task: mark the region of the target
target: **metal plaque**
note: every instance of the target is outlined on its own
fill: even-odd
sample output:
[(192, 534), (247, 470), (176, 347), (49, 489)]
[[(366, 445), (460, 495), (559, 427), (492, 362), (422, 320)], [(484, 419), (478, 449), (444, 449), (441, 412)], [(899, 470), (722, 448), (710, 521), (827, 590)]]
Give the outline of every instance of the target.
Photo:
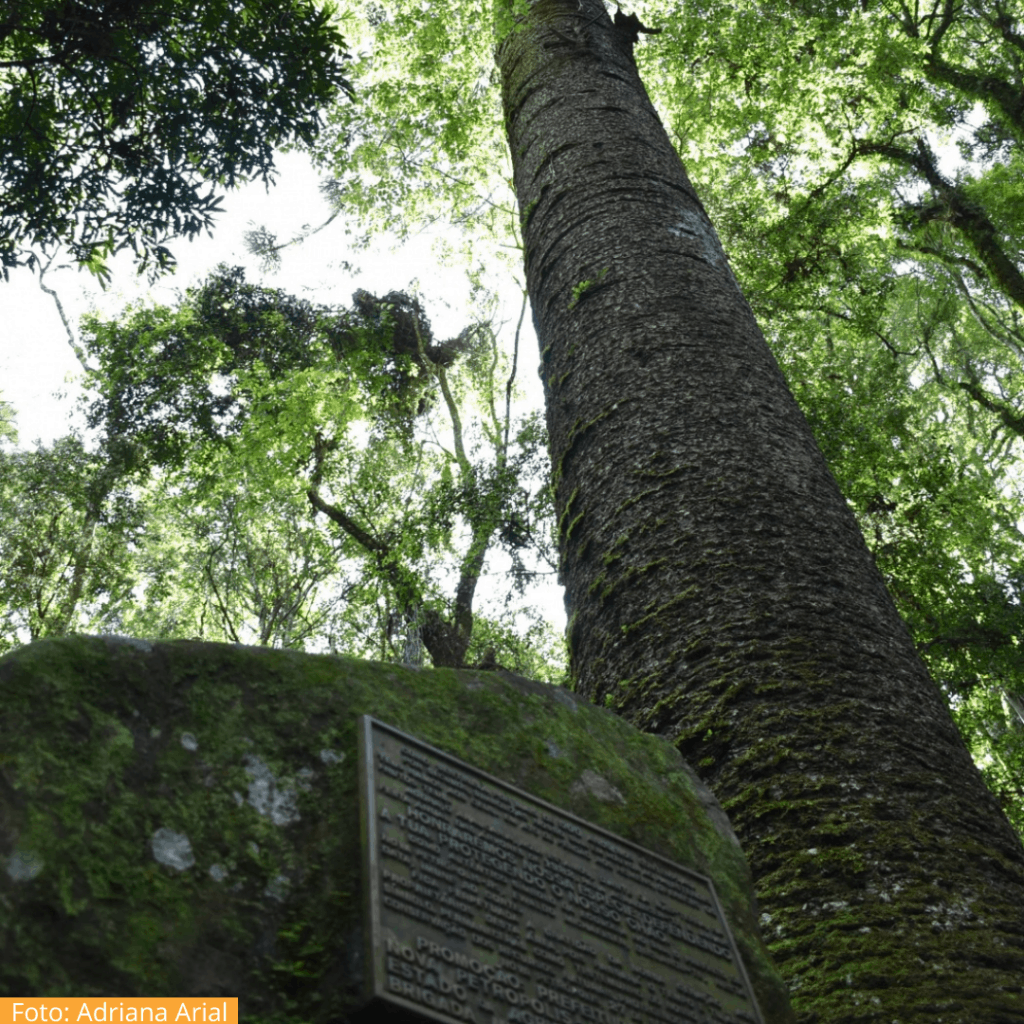
[(360, 737), (369, 999), (415, 1020), (485, 1024), (764, 1024), (711, 880), (563, 811), (365, 715)]

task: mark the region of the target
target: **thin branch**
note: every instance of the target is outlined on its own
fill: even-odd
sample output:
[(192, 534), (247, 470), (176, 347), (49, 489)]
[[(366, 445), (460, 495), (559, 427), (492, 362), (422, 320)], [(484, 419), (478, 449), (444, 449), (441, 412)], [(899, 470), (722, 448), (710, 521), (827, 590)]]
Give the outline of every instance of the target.
[(57, 292), (45, 285), (43, 279), (45, 274), (51, 267), (56, 255), (55, 253), (44, 266), (40, 263), (38, 279), (40, 289), (51, 297), (55, 304), (61, 320), (65, 328), (70, 346), (83, 369), (90, 373), (94, 370), (87, 364), (85, 351), (79, 344)]
[(1005, 687), (1001, 687), (1004, 698), (1010, 705), (1019, 718), (1022, 725), (1024, 725), (1024, 700), (1010, 693)]
[[(1019, 342), (1024, 342), (1019, 332), (1012, 327), (1008, 327), (1000, 321), (998, 325), (998, 330), (988, 322), (980, 307), (963, 278), (958, 272), (950, 268), (948, 272), (964, 297), (971, 315), (981, 328), (995, 340), (1007, 346), (1020, 358), (1024, 359), (1024, 350)], [(987, 312), (998, 320), (997, 315), (989, 308), (985, 308)], [(1000, 335), (1001, 330), (1005, 336)]]
[(880, 155), (915, 171), (930, 185), (941, 204), (932, 209), (916, 209), (919, 222), (923, 225), (930, 220), (941, 220), (958, 229), (972, 246), (995, 284), (1016, 304), (1024, 308), (1024, 276), (1000, 245), (996, 228), (983, 209), (964, 194), (960, 186), (947, 180), (939, 171), (933, 154), (923, 139), (917, 138), (915, 153), (891, 144), (860, 142), (853, 148), (858, 155)]
[[(941, 19), (935, 31), (931, 34), (930, 41), (932, 45), (932, 57), (937, 56), (939, 46), (944, 36), (953, 23), (956, 7), (954, 0), (944, 0), (942, 5), (943, 9)], [(936, 4), (932, 14), (925, 20), (930, 23), (934, 22), (939, 5)]]
[(932, 364), (936, 379), (940, 384), (945, 384), (946, 380), (939, 366), (937, 359), (933, 352), (930, 344), (930, 340), (928, 336), (922, 336), (922, 342), (923, 346)]
[(308, 500), (314, 509), (325, 514), (366, 550), (380, 556), (389, 554), (388, 547), (371, 535), (338, 507), (324, 500), (318, 492), (323, 475), (324, 463), (329, 452), (335, 449), (336, 443), (324, 438), (317, 430), (313, 448), (313, 466), (310, 476), (310, 484), (306, 492)]
[[(263, 261), (262, 265), (264, 270), (268, 270), (276, 266), (279, 262), (279, 253), (290, 246), (299, 244), (328, 227), (342, 212), (338, 208), (321, 224), (315, 228), (298, 234), (286, 242), (273, 245), (260, 245), (259, 238), (266, 229), (256, 227), (253, 221), (248, 222), (255, 228), (243, 234), (248, 248)], [(267, 232), (268, 237), (274, 237), (271, 233)]]
[(921, 244), (910, 244), (898, 239), (896, 243), (898, 249), (910, 252), (918, 252), (935, 258), (947, 265), (962, 265), (973, 272), (981, 283), (987, 282), (988, 276), (982, 266), (973, 260), (953, 253), (947, 253), (937, 248)]
[(1020, 437), (1024, 437), (1024, 416), (1019, 413), (1008, 404), (993, 397), (974, 381), (959, 381), (957, 385), (980, 405), (996, 415), (1006, 428)]
[(368, 551), (380, 555), (387, 555), (389, 548), (374, 538), (337, 507), (325, 501), (320, 495), (316, 488), (310, 487), (306, 492), (308, 500), (315, 509), (324, 513), (350, 536)]
[(465, 452), (463, 437), (463, 428), (457, 405), (451, 392), (444, 366), (433, 361), (428, 355), (420, 327), (419, 318), (414, 313), (413, 324), (417, 339), (418, 353), (424, 364), (439, 383), (452, 424), (455, 455), (461, 470), (467, 477), (471, 475), (471, 466)]
[[(853, 326), (857, 326), (857, 321), (851, 314), (820, 305), (808, 305), (806, 306), (796, 306), (795, 309), (823, 313), (827, 316), (840, 320)], [(913, 356), (914, 352), (910, 350), (904, 350), (897, 348), (893, 342), (877, 327), (871, 326), (869, 329), (890, 353), (895, 361), (901, 356)]]
[(213, 554), (212, 552), (207, 562), (206, 571), (207, 578), (213, 590), (222, 619), (229, 634), (235, 643), (241, 643), (241, 642), (233, 626), (228, 612), (222, 600), (213, 575), (212, 568)]

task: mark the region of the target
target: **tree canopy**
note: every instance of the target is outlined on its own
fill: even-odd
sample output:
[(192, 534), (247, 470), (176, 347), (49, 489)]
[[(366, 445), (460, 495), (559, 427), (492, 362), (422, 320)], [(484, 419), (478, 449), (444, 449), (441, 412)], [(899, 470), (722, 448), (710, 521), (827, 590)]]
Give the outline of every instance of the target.
[[(5, 458), (6, 544), (12, 570), (0, 598), (6, 616), (3, 643), (86, 628), (166, 636), (198, 636), (304, 649), (329, 649), (451, 666), (494, 660), (543, 677), (560, 671), (559, 646), (540, 614), (522, 606), (528, 584), (553, 559), (543, 432), (536, 416), (513, 413), (518, 358), (502, 354), (491, 318), (481, 317), (453, 339), (435, 339), (421, 301), (398, 291), (379, 298), (359, 289), (349, 310), (315, 304), (247, 281), (240, 268), (221, 267), (175, 307), (140, 305), (109, 321), (94, 317), (84, 324), (84, 342), (95, 365), (87, 415), (101, 447), (90, 456), (75, 438)], [(480, 596), (477, 583), (485, 573), (508, 580), (503, 592)], [(45, 500), (29, 500), (31, 490), (46, 491)]]
[(98, 272), (109, 254), (130, 246), (141, 265), (172, 266), (174, 258), (164, 243), (175, 235), (193, 236), (212, 225), (220, 200), (216, 191), (259, 175), (267, 182), (274, 168), (274, 147), (293, 142), (312, 143), (320, 127), (323, 108), (350, 87), (344, 75), (344, 42), (332, 19), (331, 9), (306, 0), (216, 0), (199, 4), (178, 0), (13, 0), (0, 13), (0, 265), (5, 273), (59, 244), (67, 247), (76, 261)]

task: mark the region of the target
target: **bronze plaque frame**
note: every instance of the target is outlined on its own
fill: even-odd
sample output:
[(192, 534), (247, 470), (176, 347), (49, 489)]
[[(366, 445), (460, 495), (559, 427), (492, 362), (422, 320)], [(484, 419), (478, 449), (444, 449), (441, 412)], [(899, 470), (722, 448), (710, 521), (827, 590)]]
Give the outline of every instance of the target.
[(359, 756), (367, 959), (367, 1001), (410, 1020), (486, 1024), (765, 1024), (710, 877), (700, 875), (543, 801), (367, 715), (360, 717)]

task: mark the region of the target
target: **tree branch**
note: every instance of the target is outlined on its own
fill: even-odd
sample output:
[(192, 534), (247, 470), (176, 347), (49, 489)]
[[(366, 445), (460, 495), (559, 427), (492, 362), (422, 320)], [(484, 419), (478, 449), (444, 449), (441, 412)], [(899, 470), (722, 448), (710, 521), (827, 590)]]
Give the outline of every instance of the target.
[(325, 514), (351, 537), (368, 551), (380, 555), (386, 555), (389, 551), (387, 546), (372, 536), (336, 506), (325, 501), (315, 487), (309, 487), (306, 492), (308, 500), (315, 509)]
[(424, 365), (439, 383), (452, 424), (456, 460), (463, 474), (470, 475), (472, 470), (464, 449), (462, 423), (458, 408), (450, 389), (445, 368), (442, 364), (431, 359), (427, 352), (427, 347), (423, 338), (418, 317), (414, 313), (412, 320), (417, 340), (418, 353)]
[(959, 381), (958, 386), (974, 399), (979, 404), (993, 413), (998, 417), (1005, 427), (1020, 437), (1024, 437), (1024, 415), (1020, 414), (1007, 403), (994, 398), (974, 381)]
[(50, 257), (45, 267), (40, 264), (39, 270), (38, 283), (41, 290), (52, 298), (55, 304), (61, 320), (65, 328), (70, 346), (82, 367), (88, 372), (94, 372), (87, 362), (85, 350), (79, 344), (64, 309), (57, 292), (44, 284), (44, 275), (50, 268), (56, 255)]
[(510, 410), (513, 385), (516, 377), (520, 337), (521, 330), (528, 302), (528, 292), (523, 288), (523, 299), (514, 338), (512, 367), (506, 385), (506, 402), (503, 451), (507, 453), (508, 447), (511, 415)]
[(221, 617), (227, 631), (235, 643), (241, 643), (231, 621), (231, 618), (224, 604), (219, 592), (212, 570), (213, 553), (211, 553), (206, 566), (206, 572), (207, 578), (213, 590)]
[(994, 106), (1016, 131), (1019, 136), (1024, 130), (1024, 97), (1005, 80), (994, 75), (983, 75), (953, 65), (941, 59), (934, 48), (932, 53), (926, 58), (923, 65), (926, 76), (934, 83), (952, 86), (988, 108)]
[(959, 230), (972, 246), (994, 282), (1013, 302), (1024, 309), (1024, 276), (998, 243), (998, 231), (982, 208), (965, 196), (960, 186), (946, 180), (938, 171), (933, 155), (922, 139), (918, 139), (915, 153), (890, 144), (860, 142), (854, 148), (859, 155), (880, 155), (915, 171), (928, 182), (942, 206), (916, 210), (921, 225), (931, 220), (942, 220)]

